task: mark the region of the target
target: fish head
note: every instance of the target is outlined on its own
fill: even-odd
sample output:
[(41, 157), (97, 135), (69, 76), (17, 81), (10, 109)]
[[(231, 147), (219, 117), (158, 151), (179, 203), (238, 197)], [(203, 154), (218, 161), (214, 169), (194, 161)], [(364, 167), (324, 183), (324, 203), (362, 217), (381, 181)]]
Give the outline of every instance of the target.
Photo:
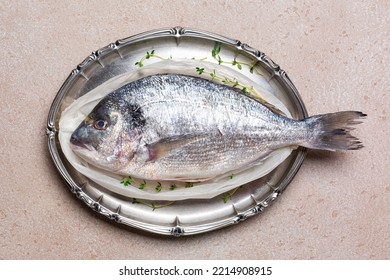
[(106, 170), (115, 172), (125, 167), (131, 160), (134, 156), (140, 141), (138, 130), (131, 121), (131, 114), (124, 108), (123, 101), (110, 98), (106, 98), (101, 101), (83, 121), (72, 134), (70, 139), (71, 147), (74, 153), (89, 163), (95, 166)]

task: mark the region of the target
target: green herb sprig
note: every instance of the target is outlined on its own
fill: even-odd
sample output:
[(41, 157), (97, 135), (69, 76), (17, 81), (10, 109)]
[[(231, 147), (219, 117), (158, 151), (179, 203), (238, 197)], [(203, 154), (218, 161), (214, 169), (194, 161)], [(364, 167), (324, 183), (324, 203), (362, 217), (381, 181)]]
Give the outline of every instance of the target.
[(162, 186), (160, 182), (158, 182), (156, 187), (155, 188), (156, 193), (157, 192), (161, 192), (162, 188)]
[(265, 102), (265, 100), (260, 94), (260, 93), (255, 90), (253, 86), (248, 86), (238, 82), (237, 80), (231, 80), (225, 77), (218, 76), (215, 71), (211, 72), (205, 71), (205, 69), (203, 68), (196, 67), (196, 71), (199, 75), (204, 74), (209, 75), (212, 79), (210, 80), (218, 80), (222, 82), (224, 84), (229, 85), (232, 87), (236, 87), (240, 88), (242, 93), (247, 94), (252, 94), (257, 98), (264, 102)]
[(203, 73), (205, 69), (200, 67), (196, 67), (196, 72), (200, 73), (198, 74), (201, 75)]
[[(139, 61), (135, 62), (135, 65), (139, 66), (140, 68), (144, 66), (143, 62), (146, 60), (147, 60), (154, 57), (155, 58), (159, 58), (157, 59), (163, 60), (172, 59), (172, 55), (169, 56), (171, 57), (166, 58), (162, 56), (155, 53), (155, 50), (150, 50), (152, 51), (147, 51), (145, 55), (141, 57), (141, 58)], [(193, 57), (192, 60), (196, 60), (203, 61), (207, 59), (207, 57), (201, 58), (199, 59), (195, 59), (197, 58)]]
[(140, 68), (144, 66), (143, 62), (145, 61), (143, 60), (149, 59), (153, 57), (163, 60), (164, 60), (168, 59), (156, 54), (154, 49), (149, 52), (148, 50), (145, 55), (141, 57), (141, 59), (135, 63), (136, 66), (137, 64)]
[(232, 199), (232, 198), (237, 191), (237, 190), (241, 188), (243, 186), (239, 186), (241, 187), (238, 187), (234, 189), (230, 192), (227, 192), (222, 194), (222, 198), (224, 203), (227, 203), (228, 200)]
[(219, 42), (215, 42), (214, 48), (212, 50), (212, 57), (214, 57), (214, 58), (220, 53), (221, 49), (221, 43)]
[(262, 72), (257, 69), (256, 65), (258, 61), (256, 60), (251, 61), (253, 62), (238, 61), (235, 57), (233, 61), (227, 61), (223, 60), (219, 54), (221, 51), (221, 44), (220, 42), (216, 42), (213, 49), (212, 50), (212, 57), (217, 60), (217, 61), (219, 65), (224, 64), (229, 64), (233, 66), (237, 66), (238, 70), (242, 70), (242, 65), (245, 65), (249, 67), (249, 71), (253, 74), (254, 72), (261, 76), (265, 76)]
[(134, 181), (131, 176), (126, 177), (122, 178), (122, 179), (120, 183), (124, 185), (126, 187), (134, 183)]
[(192, 187), (195, 185), (192, 183), (187, 182), (183, 185), (179, 185), (173, 184), (164, 186), (161, 182), (157, 182), (156, 181), (157, 185), (147, 185), (147, 183), (144, 179), (142, 182), (139, 182), (130, 176), (126, 177), (123, 177), (120, 182), (123, 186), (127, 187), (131, 185), (138, 185), (138, 189), (143, 190), (147, 188), (151, 189), (153, 187), (156, 192), (160, 192), (164, 189), (167, 189), (172, 191), (179, 188), (187, 188)]
[(146, 187), (146, 182), (144, 179), (143, 183), (139, 184), (139, 187), (138, 188), (142, 190)]
[(154, 211), (157, 209), (163, 208), (171, 205), (175, 203), (177, 201), (171, 201), (167, 203), (161, 204), (157, 204), (153, 202), (151, 203), (146, 202), (146, 201), (135, 198), (133, 198), (132, 203), (135, 204), (139, 204), (152, 208), (153, 212)]

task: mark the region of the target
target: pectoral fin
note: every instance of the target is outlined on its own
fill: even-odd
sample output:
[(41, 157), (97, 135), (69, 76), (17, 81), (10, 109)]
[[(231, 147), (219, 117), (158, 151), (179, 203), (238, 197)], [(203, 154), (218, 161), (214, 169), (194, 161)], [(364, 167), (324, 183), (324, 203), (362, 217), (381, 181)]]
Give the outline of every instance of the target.
[(148, 161), (154, 161), (169, 154), (174, 150), (182, 147), (189, 144), (201, 140), (206, 136), (203, 134), (186, 134), (188, 135), (173, 136), (162, 139), (157, 142), (151, 144), (147, 144), (146, 146), (149, 152), (149, 157)]

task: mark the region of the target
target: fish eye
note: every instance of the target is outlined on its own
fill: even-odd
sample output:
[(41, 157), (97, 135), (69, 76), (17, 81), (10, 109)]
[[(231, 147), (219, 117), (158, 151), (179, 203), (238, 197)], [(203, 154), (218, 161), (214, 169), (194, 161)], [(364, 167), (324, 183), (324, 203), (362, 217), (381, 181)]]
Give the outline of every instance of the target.
[(109, 123), (105, 120), (101, 119), (96, 119), (98, 120), (95, 120), (93, 125), (95, 129), (100, 130), (105, 130), (107, 128), (108, 124)]

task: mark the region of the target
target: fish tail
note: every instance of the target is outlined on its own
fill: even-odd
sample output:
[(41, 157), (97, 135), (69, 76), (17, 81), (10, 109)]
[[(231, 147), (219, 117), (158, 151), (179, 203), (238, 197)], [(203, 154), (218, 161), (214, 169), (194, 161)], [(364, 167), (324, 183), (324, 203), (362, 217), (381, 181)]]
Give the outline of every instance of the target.
[(313, 116), (307, 119), (306, 120), (312, 133), (308, 140), (303, 146), (314, 149), (329, 150), (329, 151), (346, 150), (357, 150), (363, 148), (363, 144), (356, 137), (351, 135), (350, 131), (354, 129), (352, 126), (363, 122), (360, 120), (368, 115), (358, 111), (343, 111), (339, 112)]

